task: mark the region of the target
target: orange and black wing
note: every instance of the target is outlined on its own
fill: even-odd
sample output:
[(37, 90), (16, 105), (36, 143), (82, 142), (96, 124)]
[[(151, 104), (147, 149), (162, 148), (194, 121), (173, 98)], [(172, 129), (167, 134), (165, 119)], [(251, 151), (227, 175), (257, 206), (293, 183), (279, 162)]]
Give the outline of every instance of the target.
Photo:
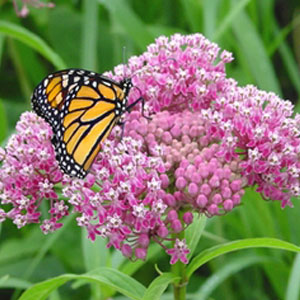
[(127, 94), (121, 85), (101, 75), (86, 71), (71, 69), (50, 75), (42, 81), (35, 91), (32, 99), (33, 109), (51, 125), (54, 133), (54, 137), (52, 141), (56, 151), (57, 159), (62, 170), (69, 175), (83, 178), (86, 174), (96, 156), (100, 150), (101, 144), (107, 137), (118, 120), (121, 112), (119, 108), (123, 104)]
[(35, 89), (33, 93), (31, 101), (33, 109), (37, 114), (45, 119), (52, 127), (59, 117), (59, 114), (66, 100), (71, 97), (73, 92), (75, 88), (83, 84), (84, 81), (90, 80), (92, 76), (96, 76), (96, 73), (78, 69), (70, 69), (68, 70), (64, 70), (48, 75)]

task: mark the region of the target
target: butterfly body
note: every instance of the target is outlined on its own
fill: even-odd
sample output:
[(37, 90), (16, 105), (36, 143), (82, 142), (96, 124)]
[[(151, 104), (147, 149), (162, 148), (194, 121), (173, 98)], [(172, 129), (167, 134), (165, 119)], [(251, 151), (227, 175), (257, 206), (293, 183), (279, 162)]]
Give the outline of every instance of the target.
[(127, 106), (128, 96), (130, 90), (132, 86), (130, 79), (125, 79), (120, 82), (116, 82), (100, 74), (79, 69), (71, 69), (61, 71), (48, 75), (36, 88), (33, 93), (32, 100), (32, 106), (34, 111), (51, 125), (53, 132), (52, 142), (56, 152), (56, 156), (61, 169), (67, 174), (81, 178), (85, 177), (91, 165), (101, 148), (101, 144), (108, 136), (115, 125), (120, 123), (120, 118), (124, 112), (129, 111), (132, 105)]

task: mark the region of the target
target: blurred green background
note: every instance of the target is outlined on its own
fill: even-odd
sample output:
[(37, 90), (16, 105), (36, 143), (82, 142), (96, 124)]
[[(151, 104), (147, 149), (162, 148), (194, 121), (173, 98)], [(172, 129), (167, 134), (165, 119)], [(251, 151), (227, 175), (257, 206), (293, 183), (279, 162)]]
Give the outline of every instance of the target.
[[(146, 50), (146, 46), (160, 35), (170, 35), (177, 32), (186, 34), (200, 32), (234, 54), (235, 59), (227, 68), (228, 76), (236, 79), (240, 85), (253, 84), (264, 90), (273, 91), (285, 99), (290, 99), (299, 111), (300, 78), (299, 74), (300, 52), (300, 2), (295, 0), (101, 0), (57, 0), (55, 8), (36, 9), (28, 5), (30, 12), (27, 18), (18, 18), (10, 0), (0, 0), (0, 141), (3, 147), (8, 138), (14, 131), (15, 125), (21, 113), (30, 109), (30, 95), (35, 86), (49, 73), (59, 69), (73, 67), (90, 69), (101, 73), (123, 62), (123, 47), (126, 46), (126, 57), (139, 54)], [(155, 277), (154, 263), (162, 270), (169, 270), (169, 259), (161, 250), (146, 263), (141, 262), (131, 267), (121, 255), (106, 249), (104, 241), (100, 239), (92, 244), (76, 224), (74, 217), (68, 217), (64, 227), (54, 234), (43, 236), (37, 224), (18, 230), (9, 221), (2, 224), (0, 235), (0, 299), (17, 299), (20, 291), (32, 283), (65, 273), (83, 273), (98, 266), (113, 266), (129, 273), (146, 285)], [(189, 299), (282, 299), (299, 300), (300, 274), (300, 257), (290, 253), (272, 250), (258, 249), (229, 254), (215, 260), (197, 271), (188, 288)], [(227, 216), (210, 219), (198, 247), (198, 251), (221, 242), (250, 237), (274, 237), (300, 245), (300, 200), (294, 200), (294, 207), (281, 210), (280, 203), (263, 201), (255, 192), (248, 190), (242, 205)], [(101, 299), (97, 286), (91, 286), (81, 282), (64, 286), (52, 295), (50, 299)], [(114, 299), (126, 299), (115, 294)], [(167, 292), (165, 299), (171, 299)], [(17, 1), (21, 7), (23, 1)]]

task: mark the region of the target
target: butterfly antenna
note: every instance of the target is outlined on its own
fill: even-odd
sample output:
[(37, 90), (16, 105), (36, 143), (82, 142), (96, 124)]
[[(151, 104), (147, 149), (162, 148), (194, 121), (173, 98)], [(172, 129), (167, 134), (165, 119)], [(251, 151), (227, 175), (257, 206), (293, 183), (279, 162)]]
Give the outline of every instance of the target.
[(126, 46), (123, 46), (122, 50), (123, 62), (123, 69), (124, 79), (127, 78), (126, 69), (126, 63), (125, 65), (126, 57)]

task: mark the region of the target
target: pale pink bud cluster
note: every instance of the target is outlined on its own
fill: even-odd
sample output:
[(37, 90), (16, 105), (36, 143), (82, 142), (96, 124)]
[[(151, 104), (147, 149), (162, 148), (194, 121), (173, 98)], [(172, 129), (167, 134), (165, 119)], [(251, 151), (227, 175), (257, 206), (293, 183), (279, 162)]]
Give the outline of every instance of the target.
[(178, 211), (183, 208), (204, 213), (209, 216), (219, 215), (232, 210), (233, 207), (240, 204), (241, 198), (244, 193), (243, 187), (246, 185), (247, 181), (242, 175), (240, 165), (241, 161), (238, 157), (232, 158), (230, 162), (227, 162), (224, 157), (219, 155), (221, 148), (219, 144), (221, 140), (220, 132), (214, 129), (215, 123), (205, 118), (200, 114), (187, 111), (181, 113), (171, 114), (167, 111), (157, 113), (153, 116), (151, 122), (141, 117), (140, 113), (135, 111), (128, 116), (125, 132), (136, 140), (140, 140), (144, 146), (144, 151), (150, 156), (159, 155), (163, 160), (167, 171), (160, 175), (162, 186), (167, 192), (164, 198), (165, 203), (170, 207), (176, 208)]

